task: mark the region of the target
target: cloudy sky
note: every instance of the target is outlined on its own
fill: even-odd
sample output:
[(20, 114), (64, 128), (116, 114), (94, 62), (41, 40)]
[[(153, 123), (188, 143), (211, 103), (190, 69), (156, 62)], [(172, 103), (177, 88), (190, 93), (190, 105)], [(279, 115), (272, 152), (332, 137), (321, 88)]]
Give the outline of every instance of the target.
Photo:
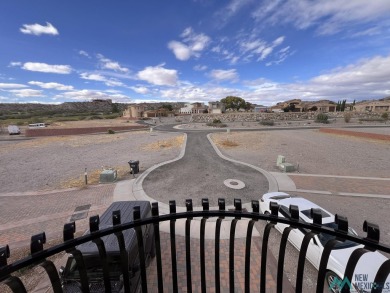
[(272, 1), (246, 0), (213, 1), (209, 0), (128, 0), (124, 1), (82, 0), (57, 1), (3, 0), (0, 11), (0, 103), (59, 103), (67, 101), (86, 101), (97, 98), (110, 99), (116, 102), (183, 101), (187, 102), (220, 100), (228, 95), (237, 95), (253, 103), (267, 105), (293, 98), (308, 100), (329, 99), (333, 100), (346, 99), (350, 101), (390, 96), (390, 0), (384, 0), (276, 0)]

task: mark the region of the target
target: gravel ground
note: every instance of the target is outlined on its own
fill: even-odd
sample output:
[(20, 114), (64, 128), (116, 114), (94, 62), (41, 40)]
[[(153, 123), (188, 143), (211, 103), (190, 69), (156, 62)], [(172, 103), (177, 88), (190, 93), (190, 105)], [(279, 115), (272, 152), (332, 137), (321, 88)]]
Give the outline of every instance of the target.
[[(268, 171), (278, 171), (275, 166), (277, 155), (283, 154), (288, 162), (299, 163), (301, 173), (373, 177), (389, 177), (390, 161), (385, 158), (389, 158), (390, 143), (321, 133), (316, 130), (283, 130), (281, 131), (259, 132), (247, 132), (217, 133), (212, 135), (213, 139), (227, 156), (256, 165)], [(314, 202), (328, 210), (348, 217), (350, 226), (355, 228), (359, 235), (366, 236), (362, 229), (363, 219), (379, 224), (381, 229), (381, 242), (390, 244), (389, 199), (384, 199), (321, 195), (311, 195), (304, 192), (303, 197)], [(288, 244), (286, 249), (285, 272), (295, 287), (297, 262), (299, 254), (295, 248)], [(318, 271), (306, 260), (304, 276), (304, 292), (314, 292)], [(270, 236), (269, 247), (274, 256), (278, 258), (281, 234), (274, 229)], [(364, 132), (381, 133), (387, 129), (364, 129)], [(227, 141), (238, 143), (238, 147), (226, 147)], [(265, 224), (258, 223), (257, 227), (262, 234)]]
[(278, 131), (258, 132), (245, 132), (217, 133), (212, 135), (213, 139), (218, 142), (218, 140), (231, 140), (239, 145), (235, 147), (224, 147), (222, 150), (225, 154), (236, 159), (258, 166), (268, 171), (279, 171), (276, 167), (276, 160), (278, 155), (284, 155), (288, 163), (299, 164), (300, 173), (353, 176), (372, 177), (388, 177), (390, 168), (390, 160), (388, 160), (390, 148), (390, 142), (370, 141), (365, 139), (321, 133), (317, 130), (282, 130)]
[(140, 160), (140, 172), (157, 163), (175, 158), (180, 152), (180, 147), (169, 147), (166, 142), (172, 140), (181, 134), (167, 133), (151, 133), (143, 131), (110, 134), (104, 134), (77, 136), (44, 137), (28, 140), (14, 139), (10, 141), (0, 139), (0, 160), (1, 164), (0, 175), (0, 193), (7, 193), (57, 189), (62, 183), (75, 178), (83, 178), (85, 168), (90, 172), (100, 170), (104, 167), (111, 167), (129, 169), (128, 160)]

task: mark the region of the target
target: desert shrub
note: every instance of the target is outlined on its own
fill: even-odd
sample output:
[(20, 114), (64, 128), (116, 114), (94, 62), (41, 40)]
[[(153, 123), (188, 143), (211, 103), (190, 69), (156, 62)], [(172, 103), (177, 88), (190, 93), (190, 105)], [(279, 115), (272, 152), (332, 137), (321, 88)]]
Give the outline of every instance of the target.
[(77, 121), (82, 120), (77, 117), (63, 117), (61, 118), (57, 118), (56, 121), (59, 122), (73, 121)]
[(259, 124), (266, 126), (274, 126), (274, 121), (272, 120), (263, 120), (259, 122), (261, 123)]
[(347, 123), (349, 123), (352, 117), (352, 114), (348, 112), (345, 112), (344, 117), (344, 121)]
[(220, 119), (214, 119), (212, 123), (215, 124), (222, 123)]
[(211, 122), (206, 124), (208, 126), (222, 128), (228, 126), (225, 124), (220, 122), (214, 123), (215, 122)]
[(108, 134), (115, 134), (115, 131), (111, 129), (108, 129)]
[(329, 122), (328, 117), (329, 119), (328, 115), (327, 115), (323, 113), (319, 113), (316, 118), (315, 121), (315, 122), (319, 123), (328, 124)]
[(18, 126), (23, 126), (24, 124), (24, 122), (23, 121), (19, 121), (15, 124)]
[(104, 115), (105, 120), (106, 119), (115, 119), (121, 116), (121, 115), (117, 113), (112, 113), (114, 114), (110, 114)]
[(382, 119), (387, 120), (388, 120), (389, 116), (388, 112), (386, 112), (382, 114), (381, 117)]

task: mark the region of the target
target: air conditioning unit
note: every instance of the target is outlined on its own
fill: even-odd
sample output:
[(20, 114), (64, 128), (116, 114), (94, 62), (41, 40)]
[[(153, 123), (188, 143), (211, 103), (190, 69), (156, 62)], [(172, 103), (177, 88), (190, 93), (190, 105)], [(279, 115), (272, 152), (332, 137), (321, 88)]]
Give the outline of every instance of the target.
[(115, 182), (117, 179), (117, 171), (115, 170), (105, 170), (100, 173), (100, 178), (99, 182), (102, 183), (108, 183)]

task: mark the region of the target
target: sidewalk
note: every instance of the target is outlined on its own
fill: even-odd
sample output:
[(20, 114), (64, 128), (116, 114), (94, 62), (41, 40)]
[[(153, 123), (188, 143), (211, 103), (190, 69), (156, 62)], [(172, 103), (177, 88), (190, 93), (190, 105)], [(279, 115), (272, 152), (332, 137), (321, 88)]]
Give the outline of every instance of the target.
[(353, 196), (358, 197), (381, 198), (390, 199), (390, 178), (363, 177), (349, 176), (324, 175), (310, 174), (284, 173), (271, 172), (271, 175), (277, 180), (279, 191), (330, 195)]

